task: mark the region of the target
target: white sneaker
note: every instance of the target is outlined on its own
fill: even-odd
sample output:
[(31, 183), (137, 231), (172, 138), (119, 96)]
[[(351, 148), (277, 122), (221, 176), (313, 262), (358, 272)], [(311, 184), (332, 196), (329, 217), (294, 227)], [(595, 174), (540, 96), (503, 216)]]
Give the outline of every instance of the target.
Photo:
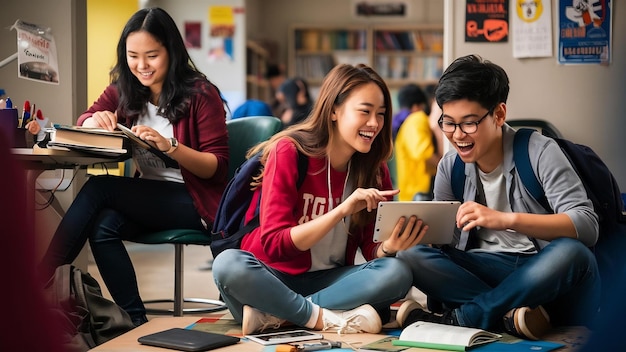
[(330, 330), (335, 331), (339, 334), (346, 333), (359, 333), (363, 332), (368, 333), (379, 333), (382, 328), (382, 323), (379, 315), (374, 308), (367, 304), (351, 310), (345, 311), (332, 311), (327, 309), (323, 309), (323, 317), (324, 331)]
[(242, 327), (242, 332), (243, 336), (255, 333), (259, 333), (264, 331), (269, 328), (272, 329), (277, 329), (281, 327), (286, 321), (266, 313), (260, 311), (254, 308), (244, 304), (243, 310)]

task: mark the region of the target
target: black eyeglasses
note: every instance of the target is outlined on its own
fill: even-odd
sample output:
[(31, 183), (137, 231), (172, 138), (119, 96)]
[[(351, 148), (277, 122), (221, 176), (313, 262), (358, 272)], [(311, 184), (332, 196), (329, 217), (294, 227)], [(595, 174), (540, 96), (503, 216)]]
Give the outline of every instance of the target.
[(444, 121), (442, 114), (438, 122), (439, 126), (441, 130), (445, 133), (454, 133), (457, 126), (461, 129), (461, 131), (467, 134), (473, 134), (478, 130), (478, 126), (486, 117), (492, 113), (492, 110), (488, 110), (486, 114), (477, 121), (456, 123), (452, 121)]

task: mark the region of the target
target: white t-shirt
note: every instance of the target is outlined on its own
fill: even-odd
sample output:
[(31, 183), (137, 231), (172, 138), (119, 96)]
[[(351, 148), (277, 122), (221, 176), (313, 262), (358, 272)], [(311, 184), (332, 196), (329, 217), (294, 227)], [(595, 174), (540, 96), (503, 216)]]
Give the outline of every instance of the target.
[[(481, 228), (476, 232), (479, 239), (479, 245), (476, 251), (504, 252), (515, 253), (536, 253), (534, 245), (526, 235), (510, 230), (493, 230), (485, 228)], [(503, 173), (501, 165), (488, 174), (478, 170), (480, 180), (482, 184), (486, 206), (492, 209), (503, 212), (512, 212), (508, 199), (506, 189), (506, 180)]]
[[(181, 172), (179, 168), (170, 168), (166, 167), (164, 161), (149, 151), (135, 145), (132, 146), (133, 159), (141, 178), (156, 180), (163, 180), (181, 183), (184, 183)], [(158, 107), (150, 103), (147, 103), (147, 114), (140, 116), (136, 122), (136, 125), (144, 125), (152, 128), (166, 138), (173, 138), (173, 126), (169, 120), (157, 114)]]

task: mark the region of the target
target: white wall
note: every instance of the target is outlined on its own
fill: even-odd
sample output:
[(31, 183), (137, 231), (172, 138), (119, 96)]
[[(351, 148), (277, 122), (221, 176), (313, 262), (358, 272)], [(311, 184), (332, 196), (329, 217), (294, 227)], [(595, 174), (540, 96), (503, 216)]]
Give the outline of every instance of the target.
[[(0, 12), (0, 60), (6, 58), (17, 51), (17, 39), (15, 30), (8, 30), (17, 19), (42, 26), (51, 28), (51, 33), (54, 37), (57, 49), (59, 66), (59, 85), (52, 85), (18, 78), (17, 74), (18, 70), (17, 59), (0, 69), (0, 88), (5, 89), (7, 93), (21, 112), (24, 100), (28, 100), (44, 113), (54, 123), (71, 124), (86, 108), (86, 8), (85, 1), (69, 0), (48, 1), (44, 0), (3, 1)], [(74, 191), (71, 187), (68, 192), (59, 192), (57, 195), (65, 206), (70, 204)]]
[(4, 67), (0, 68), (0, 87), (6, 90), (7, 94), (20, 109), (25, 99), (35, 103), (42, 112), (54, 122), (65, 123), (71, 123), (80, 113), (86, 109), (86, 18), (86, 12), (85, 1), (67, 0), (48, 1), (44, 0), (11, 0), (2, 2), (0, 13), (0, 59), (4, 59), (17, 51), (16, 30), (8, 30), (17, 19), (52, 29), (51, 33), (55, 40), (58, 54), (60, 85), (53, 85), (17, 78), (18, 67), (16, 59)]
[[(17, 51), (16, 31), (9, 29), (17, 19), (45, 27), (50, 27), (56, 43), (59, 65), (59, 85), (51, 85), (17, 78), (18, 67), (16, 59), (0, 69), (0, 87), (6, 91), (20, 111), (26, 99), (35, 104), (52, 122), (71, 124), (86, 108), (87, 81), (86, 58), (86, 7), (85, 0), (11, 0), (2, 2), (0, 9), (0, 61)], [(57, 215), (49, 213), (52, 208), (36, 212), (35, 225), (37, 229), (38, 255), (46, 248), (49, 239), (56, 228), (59, 219)], [(80, 176), (66, 192), (57, 192), (56, 196), (64, 209), (69, 206), (82, 180)], [(86, 254), (79, 256), (78, 265), (86, 269)]]
[[(146, 6), (157, 6), (162, 8), (173, 17), (180, 31), (184, 35), (185, 21), (197, 21), (202, 22), (202, 49), (188, 49), (189, 54), (196, 65), (221, 91), (226, 98), (232, 111), (246, 99), (245, 65), (246, 15), (243, 11), (244, 7), (244, 0), (152, 0), (146, 2)], [(208, 34), (209, 29), (208, 10), (210, 6), (231, 6), (236, 10), (235, 19), (236, 29), (234, 39), (235, 44), (234, 51), (234, 62), (208, 62), (209, 41)]]
[[(612, 62), (609, 66), (591, 65), (558, 65), (556, 57), (532, 59), (515, 59), (512, 55), (511, 36), (508, 43), (464, 43), (465, 15), (464, 1), (454, 0), (446, 0), (446, 11), (451, 21), (446, 21), (445, 30), (451, 37), (451, 45), (446, 48), (448, 56), (453, 58), (472, 53), (478, 54), (502, 66), (508, 73), (511, 84), (507, 118), (540, 118), (550, 121), (569, 139), (588, 145), (600, 155), (615, 175), (622, 191), (626, 193), (626, 172), (624, 134), (626, 130), (626, 105), (624, 101), (626, 86), (626, 22), (626, 6), (622, 7), (613, 0), (613, 51)], [(557, 52), (557, 36), (558, 16), (557, 0), (552, 0), (554, 44), (553, 54)], [(514, 6), (515, 1), (510, 1), (510, 7)]]

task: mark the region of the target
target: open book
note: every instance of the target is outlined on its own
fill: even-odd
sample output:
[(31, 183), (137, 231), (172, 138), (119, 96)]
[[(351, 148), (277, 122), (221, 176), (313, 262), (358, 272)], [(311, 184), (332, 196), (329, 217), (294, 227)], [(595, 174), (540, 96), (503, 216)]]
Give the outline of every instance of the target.
[(426, 348), (455, 351), (464, 351), (468, 348), (477, 346), (499, 340), (503, 336), (480, 329), (447, 325), (428, 322), (418, 321), (403, 329), (398, 340), (393, 341), (393, 345)]
[(164, 162), (167, 167), (173, 168), (177, 168), (179, 167), (178, 163), (163, 152), (158, 149), (148, 142), (140, 138), (132, 132), (132, 130), (125, 126), (117, 122), (117, 126), (125, 136), (138, 146), (151, 152), (160, 158)]

